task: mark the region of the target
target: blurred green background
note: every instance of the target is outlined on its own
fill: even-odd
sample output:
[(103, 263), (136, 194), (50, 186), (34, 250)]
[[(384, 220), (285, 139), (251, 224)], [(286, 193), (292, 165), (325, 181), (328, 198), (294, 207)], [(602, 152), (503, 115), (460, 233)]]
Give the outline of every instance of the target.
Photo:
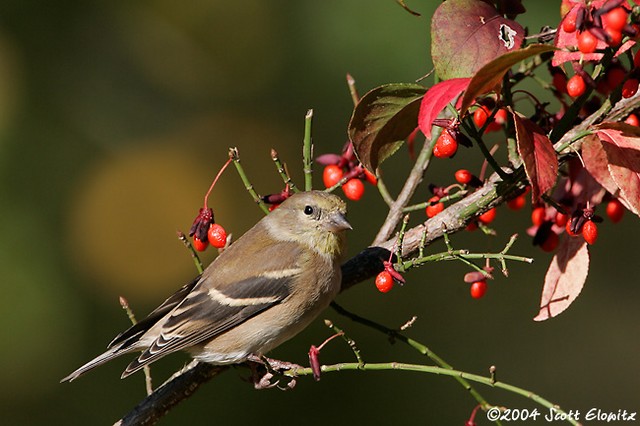
[[(263, 2), (258, 0), (177, 2), (163, 0), (130, 2), (4, 0), (0, 7), (0, 268), (3, 272), (0, 306), (5, 323), (0, 332), (4, 347), (1, 353), (0, 422), (7, 425), (73, 424), (111, 424), (145, 396), (142, 374), (120, 381), (127, 357), (105, 365), (72, 384), (58, 384), (59, 379), (100, 352), (129, 323), (117, 300), (124, 295), (140, 318), (195, 274), (191, 259), (174, 232), (188, 229), (212, 178), (225, 160), (228, 146), (238, 146), (244, 166), (261, 194), (278, 192), (282, 187), (269, 158), (270, 147), (277, 148), (299, 182), (303, 118), (308, 107), (315, 110), (313, 131), (316, 153), (337, 152), (343, 146), (352, 105), (344, 78), (348, 71), (355, 77), (361, 93), (386, 82), (411, 82), (429, 72), (429, 19), (438, 2), (414, 0), (409, 5), (424, 16), (412, 17), (392, 1)], [(536, 257), (535, 265), (511, 265), (509, 280), (499, 275), (482, 301), (471, 300), (461, 276), (468, 270), (461, 264), (433, 264), (407, 274), (408, 284), (383, 296), (367, 281), (338, 297), (342, 306), (396, 328), (415, 314), (419, 319), (409, 333), (459, 369), (484, 375), (496, 364), (499, 379), (531, 390), (569, 409), (639, 410), (640, 292), (637, 271), (638, 220), (628, 214), (620, 225), (602, 224), (599, 243), (592, 248), (591, 272), (581, 296), (567, 312), (545, 323), (534, 323), (544, 275), (551, 256), (533, 247), (523, 232), (529, 222), (529, 207), (520, 212), (499, 208), (495, 239), (473, 234), (454, 236), (454, 245), (476, 251), (499, 250), (514, 231), (523, 234), (513, 252)], [(247, 371), (232, 369), (173, 410), (160, 424), (325, 424), (333, 422), (360, 424), (463, 424), (476, 404), (469, 394), (450, 378), (402, 372), (326, 374), (319, 383), (303, 377), (294, 391), (256, 391), (242, 379)], [(261, 217), (232, 169), (223, 178), (210, 199), (218, 222), (239, 236)], [(390, 345), (385, 337), (328, 311), (324, 314), (356, 340), (366, 361), (429, 362), (402, 344)], [(386, 214), (383, 204), (369, 185), (363, 201), (350, 204), (350, 250), (353, 255), (369, 243)], [(309, 345), (321, 343), (331, 332), (319, 321), (271, 355), (306, 365)], [(430, 171), (425, 181), (448, 185), (456, 168), (480, 169), (479, 153), (467, 149), (451, 161), (440, 161)], [(557, 1), (537, 2), (519, 21), (533, 30), (559, 22)], [(392, 191), (397, 191), (411, 162), (404, 148), (384, 168)], [(490, 402), (515, 408), (535, 408), (533, 401), (477, 385)], [(324, 364), (354, 360), (348, 347), (336, 340), (321, 353)], [(152, 366), (157, 385), (188, 359), (176, 354)], [(417, 198), (429, 197), (425, 184)]]

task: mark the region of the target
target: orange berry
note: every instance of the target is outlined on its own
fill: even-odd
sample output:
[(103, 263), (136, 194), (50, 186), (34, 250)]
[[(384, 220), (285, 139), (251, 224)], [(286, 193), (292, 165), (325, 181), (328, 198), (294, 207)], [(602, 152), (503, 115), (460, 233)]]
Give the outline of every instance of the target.
[(207, 235), (209, 243), (216, 248), (222, 248), (226, 246), (227, 240), (227, 234), (224, 228), (220, 224), (214, 223), (210, 225)]
[(624, 84), (622, 88), (622, 96), (625, 98), (629, 98), (636, 94), (637, 90), (638, 90), (639, 82), (637, 79), (633, 78), (629, 78)]
[(438, 158), (448, 158), (453, 156), (457, 152), (458, 144), (455, 138), (445, 129), (438, 138), (434, 147), (433, 152), (434, 156)]
[(567, 14), (564, 19), (562, 23), (562, 30), (568, 33), (572, 33), (575, 32), (577, 28), (576, 25), (576, 21), (577, 13), (572, 11)]
[(616, 7), (608, 12), (602, 16), (603, 23), (606, 28), (610, 28), (617, 31), (622, 31), (627, 24), (628, 13), (625, 8), (621, 7)]
[(569, 220), (569, 216), (568, 215), (558, 211), (555, 217), (555, 221), (556, 225), (560, 227), (564, 227), (568, 221)]
[(541, 226), (544, 222), (546, 218), (546, 211), (545, 207), (541, 206), (534, 208), (531, 215), (531, 220), (533, 225), (536, 226)]
[(510, 200), (507, 202), (507, 206), (512, 210), (516, 211), (522, 209), (526, 204), (526, 196), (525, 194), (521, 194), (515, 198)]
[(565, 229), (568, 235), (574, 237), (579, 235), (582, 233), (582, 229), (578, 229), (577, 232), (573, 232), (571, 229), (571, 227), (573, 220), (568, 220)]
[(345, 183), (342, 187), (344, 193), (346, 197), (352, 200), (357, 201), (362, 197), (365, 189), (363, 184), (361, 180), (356, 178), (352, 178)]
[(625, 209), (622, 203), (617, 199), (613, 199), (606, 205), (606, 213), (610, 220), (614, 223), (619, 223), (625, 213)]
[(377, 185), (377, 177), (372, 173), (366, 169), (364, 169), (364, 172), (366, 180), (371, 184), (375, 186)]
[(636, 115), (632, 113), (624, 120), (624, 122), (630, 125), (638, 127), (639, 125), (640, 127), (640, 121)]
[[(445, 207), (443, 203), (439, 202), (440, 198), (437, 196), (433, 196), (435, 197), (432, 197), (428, 200), (429, 204), (426, 208), (426, 215), (430, 218), (435, 216), (444, 210), (444, 206)], [(431, 203), (435, 203), (436, 204), (431, 204)]]
[(393, 287), (394, 283), (391, 274), (387, 271), (382, 271), (377, 275), (375, 280), (375, 284), (377, 288), (380, 292), (385, 293), (389, 292)]
[(484, 224), (488, 224), (495, 220), (496, 214), (496, 209), (495, 207), (478, 216), (478, 220)]
[(576, 74), (569, 79), (567, 83), (567, 93), (572, 97), (578, 97), (585, 93), (586, 89), (586, 84), (582, 76)]
[(476, 109), (473, 115), (473, 121), (477, 128), (480, 128), (484, 126), (487, 120), (490, 115), (490, 110), (484, 105)]
[(597, 47), (598, 40), (590, 31), (586, 30), (580, 33), (577, 37), (578, 48), (581, 52), (586, 54), (595, 52)]
[(479, 299), (483, 297), (487, 290), (487, 285), (486, 280), (480, 280), (482, 281), (477, 281), (471, 284), (470, 291), (471, 296), (475, 299)]
[(464, 185), (468, 184), (473, 179), (473, 175), (469, 170), (463, 169), (461, 169), (456, 171), (454, 176), (457, 182)]
[(195, 250), (200, 251), (200, 252), (205, 251), (208, 246), (209, 242), (206, 240), (201, 240), (196, 236), (194, 236), (193, 239), (193, 244), (192, 244)]
[(596, 241), (598, 237), (598, 232), (597, 225), (593, 221), (589, 220), (584, 223), (582, 230), (582, 235), (585, 240), (589, 245), (593, 245)]
[(335, 165), (327, 165), (323, 171), (323, 180), (325, 187), (330, 188), (336, 184), (342, 179), (343, 175), (343, 170), (339, 166)]

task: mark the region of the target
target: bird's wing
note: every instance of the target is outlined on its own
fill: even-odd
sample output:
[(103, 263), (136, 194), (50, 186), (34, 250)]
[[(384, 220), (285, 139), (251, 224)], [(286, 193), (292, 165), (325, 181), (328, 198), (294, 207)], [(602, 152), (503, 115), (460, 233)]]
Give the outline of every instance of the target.
[(150, 313), (142, 320), (138, 322), (128, 329), (116, 336), (107, 347), (109, 349), (117, 345), (121, 346), (117, 349), (124, 349), (137, 342), (139, 338), (162, 318), (183, 301), (186, 297), (193, 289), (200, 279), (200, 275), (185, 285), (179, 290), (169, 297), (163, 303)]
[(242, 323), (252, 317), (282, 302), (291, 293), (290, 285), (301, 270), (293, 268), (276, 271), (267, 271), (255, 276), (221, 286), (214, 286), (201, 282), (171, 313), (164, 321), (158, 337), (140, 356), (129, 365), (122, 375), (126, 377), (150, 363), (168, 354), (206, 341)]

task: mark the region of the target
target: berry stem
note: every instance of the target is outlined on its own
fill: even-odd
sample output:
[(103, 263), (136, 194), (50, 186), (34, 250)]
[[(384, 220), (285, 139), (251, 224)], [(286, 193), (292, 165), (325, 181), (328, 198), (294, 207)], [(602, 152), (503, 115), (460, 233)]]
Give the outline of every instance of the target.
[(282, 163), (276, 150), (272, 148), (271, 153), (271, 157), (277, 169), (277, 171), (281, 177), (286, 187), (288, 185), (289, 189), (294, 193), (301, 192), (292, 180), (288, 172), (287, 173), (286, 165)]
[(343, 339), (349, 346), (354, 354), (359, 365), (364, 366), (365, 363), (362, 357), (360, 349), (357, 346), (355, 341), (346, 335), (344, 331), (336, 326), (334, 323), (329, 320), (325, 320), (325, 325), (333, 330), (335, 334), (323, 342), (318, 348), (319, 350), (329, 341), (338, 336), (341, 336)]
[(205, 210), (208, 209), (208, 198), (215, 185), (222, 174), (231, 162), (232, 158), (230, 157), (225, 163), (219, 171), (213, 181), (204, 197), (204, 206), (203, 206)]
[(402, 262), (402, 258), (403, 248), (402, 249), (405, 234), (408, 223), (410, 218), (410, 214), (406, 214), (403, 218), (401, 228), (398, 234), (396, 245), (396, 251), (395, 253), (397, 258), (397, 262), (400, 263)]
[(312, 168), (313, 148), (311, 136), (311, 130), (313, 114), (313, 110), (309, 109), (305, 116), (305, 124), (303, 146), (303, 170), (305, 178), (305, 191), (312, 191)]
[[(486, 160), (500, 177), (502, 180), (506, 180), (508, 178), (508, 174), (504, 171), (502, 169), (490, 152), (482, 139), (480, 131), (476, 129), (474, 125), (469, 124), (471, 118), (467, 118), (469, 119), (462, 120), (461, 124), (467, 132), (476, 143), (481, 151)], [(453, 108), (453, 107), (449, 105), (449, 108)], [(486, 122), (489, 123), (489, 118)]]
[(239, 152), (237, 148), (230, 148), (229, 153), (229, 157), (233, 162), (240, 177), (246, 189), (252, 197), (256, 203), (262, 210), (265, 214), (269, 214), (269, 209), (262, 199), (257, 193), (248, 178), (240, 162)]

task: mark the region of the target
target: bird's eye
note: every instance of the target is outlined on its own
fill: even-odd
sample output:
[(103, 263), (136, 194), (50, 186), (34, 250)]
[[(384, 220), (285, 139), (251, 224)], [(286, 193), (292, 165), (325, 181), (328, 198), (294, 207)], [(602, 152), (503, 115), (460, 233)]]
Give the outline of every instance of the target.
[(314, 213), (314, 208), (312, 206), (306, 205), (304, 209), (304, 213), (307, 215), (310, 215)]

